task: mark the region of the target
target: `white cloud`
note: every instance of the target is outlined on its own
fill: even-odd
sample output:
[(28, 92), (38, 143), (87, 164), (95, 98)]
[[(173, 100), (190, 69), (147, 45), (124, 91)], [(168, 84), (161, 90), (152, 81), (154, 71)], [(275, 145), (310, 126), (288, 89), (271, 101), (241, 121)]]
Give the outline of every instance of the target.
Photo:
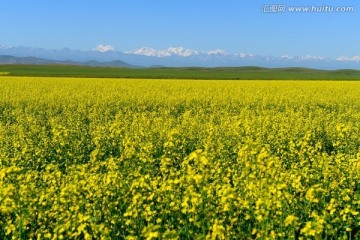
[(94, 50), (96, 51), (105, 52), (109, 51), (113, 51), (115, 50), (113, 46), (109, 45), (103, 45), (101, 44), (97, 46)]

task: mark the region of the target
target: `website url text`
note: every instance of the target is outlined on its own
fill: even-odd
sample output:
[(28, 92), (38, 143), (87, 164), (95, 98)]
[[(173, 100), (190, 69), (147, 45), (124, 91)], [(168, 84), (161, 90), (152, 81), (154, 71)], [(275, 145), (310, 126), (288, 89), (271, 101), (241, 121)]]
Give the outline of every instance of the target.
[(326, 5), (318, 6), (311, 5), (313, 6), (289, 6), (282, 4), (266, 4), (262, 5), (262, 12), (265, 13), (283, 13), (287, 12), (296, 13), (350, 13), (355, 11), (355, 7), (353, 6), (330, 6)]

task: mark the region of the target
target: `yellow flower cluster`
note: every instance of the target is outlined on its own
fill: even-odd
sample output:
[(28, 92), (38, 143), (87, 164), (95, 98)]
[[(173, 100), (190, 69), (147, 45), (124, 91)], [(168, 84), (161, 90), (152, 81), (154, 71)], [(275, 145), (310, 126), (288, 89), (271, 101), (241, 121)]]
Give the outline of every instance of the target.
[(0, 239), (360, 239), (360, 98), (360, 82), (303, 81), (242, 81), (146, 80), (12, 77), (1, 76), (0, 84)]

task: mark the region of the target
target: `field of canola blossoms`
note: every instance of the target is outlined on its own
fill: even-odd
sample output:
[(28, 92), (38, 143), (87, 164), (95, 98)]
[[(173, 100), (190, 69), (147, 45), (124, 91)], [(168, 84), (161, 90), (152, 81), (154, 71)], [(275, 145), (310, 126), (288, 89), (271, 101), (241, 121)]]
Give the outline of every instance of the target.
[(360, 239), (360, 82), (300, 81), (206, 81), (184, 80), (144, 80), (10, 77), (2, 76), (0, 83), (0, 239)]

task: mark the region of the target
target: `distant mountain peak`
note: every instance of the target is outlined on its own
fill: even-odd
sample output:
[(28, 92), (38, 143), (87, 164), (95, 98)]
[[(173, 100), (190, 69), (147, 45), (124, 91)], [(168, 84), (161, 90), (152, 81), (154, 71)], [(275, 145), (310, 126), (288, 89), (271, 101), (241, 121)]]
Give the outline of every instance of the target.
[(102, 52), (115, 51), (115, 48), (111, 45), (103, 45), (102, 44), (98, 45), (95, 49), (92, 50)]

